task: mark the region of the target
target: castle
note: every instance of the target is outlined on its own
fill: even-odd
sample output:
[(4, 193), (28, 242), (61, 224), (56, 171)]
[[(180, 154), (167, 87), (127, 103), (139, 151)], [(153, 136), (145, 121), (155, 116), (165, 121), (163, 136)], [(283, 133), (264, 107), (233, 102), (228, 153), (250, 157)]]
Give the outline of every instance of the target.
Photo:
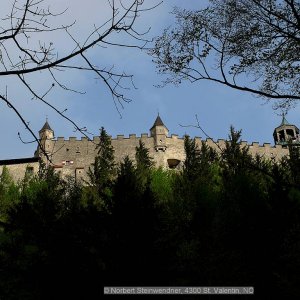
[[(150, 130), (150, 136), (146, 133), (137, 136), (131, 133), (128, 138), (121, 135), (111, 139), (112, 146), (114, 147), (116, 162), (120, 162), (127, 154), (133, 161), (135, 158), (135, 150), (141, 140), (144, 143), (145, 147), (149, 149), (149, 153), (157, 167), (169, 168), (172, 169), (181, 167), (185, 159), (184, 142), (184, 138), (174, 134), (169, 135), (169, 131), (163, 122), (159, 114)], [(47, 120), (39, 133), (40, 143), (50, 159), (52, 165), (56, 171), (60, 172), (62, 177), (71, 176), (80, 181), (87, 178), (87, 172), (89, 168), (94, 161), (97, 151), (96, 147), (99, 142), (99, 137), (94, 137), (91, 141), (87, 137), (83, 137), (79, 140), (74, 137), (67, 139), (60, 137), (55, 138), (54, 133)], [(273, 135), (275, 144), (273, 147), (269, 142), (262, 145), (256, 142), (249, 144), (246, 142), (241, 142), (241, 147), (248, 146), (249, 150), (252, 155), (259, 155), (271, 159), (279, 160), (284, 156), (289, 155), (288, 143), (300, 144), (299, 130), (295, 125), (289, 124), (284, 115), (281, 124), (275, 129)], [(38, 147), (35, 153), (34, 157), (8, 160), (0, 160), (0, 175), (4, 166), (8, 166), (7, 167), (14, 180), (18, 181), (23, 178), (26, 172), (36, 174), (39, 169), (39, 161), (43, 160), (46, 164), (50, 164), (42, 150)], [(216, 141), (210, 139), (202, 140), (196, 137), (195, 139), (198, 146), (205, 143), (219, 152), (225, 145), (225, 140), (220, 139)]]

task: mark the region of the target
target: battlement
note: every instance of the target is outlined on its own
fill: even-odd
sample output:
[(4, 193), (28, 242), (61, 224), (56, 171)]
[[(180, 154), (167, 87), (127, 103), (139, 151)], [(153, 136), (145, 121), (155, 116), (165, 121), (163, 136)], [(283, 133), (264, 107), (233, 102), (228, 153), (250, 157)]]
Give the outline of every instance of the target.
[[(136, 147), (139, 145), (139, 141), (143, 141), (156, 166), (170, 169), (181, 168), (186, 156), (184, 146), (185, 135), (181, 137), (177, 134), (173, 134), (169, 135), (169, 131), (158, 115), (150, 131), (150, 135), (147, 133), (143, 133), (139, 136), (135, 134), (130, 134), (127, 136), (119, 134), (115, 137), (109, 136), (114, 150), (115, 159), (116, 163), (121, 162), (127, 154), (134, 162), (135, 158)], [(78, 138), (72, 136), (68, 138), (60, 137), (54, 138), (54, 132), (47, 121), (39, 132), (40, 140), (49, 155), (56, 170), (63, 176), (73, 176), (77, 180), (86, 178), (88, 169), (92, 167), (98, 152), (97, 146), (100, 141), (100, 136), (94, 136), (90, 139), (85, 136)], [(273, 136), (276, 145), (271, 145), (271, 143), (263, 143), (262, 145), (257, 142), (248, 143), (247, 141), (241, 141), (240, 146), (248, 148), (250, 154), (254, 156), (258, 155), (267, 159), (278, 160), (285, 156), (289, 155), (287, 144), (291, 142), (296, 143), (300, 140), (299, 129), (293, 125), (287, 124), (285, 118), (281, 125), (275, 129)], [(227, 140), (223, 139), (214, 140), (210, 138), (203, 139), (198, 136), (194, 137), (196, 144), (200, 147), (203, 143), (211, 147), (220, 153), (226, 146)], [(26, 164), (21, 165), (14, 163), (10, 167), (19, 179), (24, 175)], [(41, 151), (37, 148), (36, 157), (40, 156), (42, 159), (46, 159)], [(37, 168), (33, 164), (30, 168)], [(9, 164), (5, 160), (4, 164)]]
[(75, 142), (86, 141), (92, 141), (86, 137), (82, 137), (79, 139), (78, 139), (75, 137), (70, 137), (66, 139), (67, 138), (61, 137), (57, 137), (56, 139), (52, 139), (52, 141), (57, 142), (72, 142), (77, 141)]
[[(140, 136), (133, 134), (129, 134), (129, 136), (119, 135), (115, 137), (110, 137), (113, 146), (115, 150), (116, 161), (121, 161), (125, 155), (129, 155), (131, 159), (135, 160), (135, 150), (140, 140), (144, 142), (146, 147), (150, 150), (149, 154), (154, 158), (154, 162), (159, 166), (166, 166), (168, 165), (167, 161), (172, 160), (184, 161), (185, 157), (184, 144), (184, 140), (185, 136), (180, 137), (176, 133), (166, 137), (165, 144), (165, 148), (162, 153), (160, 148), (157, 148), (155, 139), (144, 132)], [(58, 138), (57, 143), (53, 149), (53, 153), (60, 151), (56, 155), (61, 160), (69, 160), (76, 159), (82, 162), (81, 164), (86, 165), (92, 163), (97, 152), (96, 146), (100, 141), (99, 136), (94, 136), (93, 140), (89, 140), (85, 137), (78, 139), (72, 137), (68, 139)], [(260, 144), (257, 142), (250, 143), (246, 141), (241, 141), (241, 147), (249, 147), (249, 153), (253, 155), (253, 156), (258, 155), (265, 158), (278, 160), (289, 154), (288, 149), (283, 147), (280, 145), (271, 145), (271, 143), (266, 143)], [(222, 139), (214, 140), (210, 138), (202, 139), (199, 137), (195, 137), (196, 144), (200, 147), (202, 143), (204, 143), (218, 152), (222, 151), (226, 146), (226, 140)], [(77, 167), (82, 165), (77, 164)]]
[[(96, 144), (100, 142), (100, 136), (94, 136), (91, 140), (86, 137), (79, 137), (81, 138), (72, 137), (66, 138), (62, 137), (58, 137), (55, 139), (51, 139), (52, 142), (62, 142), (66, 143), (81, 142), (92, 142)], [(115, 137), (110, 136), (112, 141), (133, 140), (138, 140), (142, 139), (144, 140), (153, 138), (147, 133), (143, 133), (139, 136), (135, 134), (130, 134), (126, 136), (122, 134), (118, 135)], [(278, 144), (272, 146), (271, 143), (263, 143), (262, 145), (257, 142), (248, 143), (247, 141), (241, 141), (240, 145), (243, 147), (256, 148), (264, 148), (268, 149), (271, 148), (282, 149), (282, 145)], [(222, 139), (214, 140), (210, 138), (206, 138), (204, 141), (201, 137), (194, 137), (197, 144), (201, 144), (199, 143), (204, 142), (209, 146), (213, 146), (211, 147), (217, 146), (222, 148), (225, 147), (226, 140)], [(184, 141), (185, 136), (181, 136), (180, 138), (178, 134), (172, 134), (166, 137), (167, 141), (169, 140), (178, 141)]]
[[(135, 159), (135, 150), (140, 140), (144, 141), (145, 147), (149, 149), (149, 153), (157, 165), (167, 167), (169, 161), (178, 161), (182, 162), (185, 158), (184, 141), (185, 136), (180, 137), (176, 134), (172, 134), (165, 139), (163, 146), (152, 136), (150, 136), (146, 133), (143, 133), (139, 136), (133, 133), (126, 136), (121, 134), (114, 137), (110, 136), (112, 144), (115, 150), (115, 155), (116, 161), (121, 161), (127, 154), (131, 159)], [(100, 141), (100, 136), (95, 136), (90, 141), (86, 136), (79, 139), (72, 137), (65, 139), (61, 136), (56, 139), (50, 139), (47, 145), (49, 153), (53, 153), (53, 159), (59, 165), (64, 161), (74, 161), (74, 168), (78, 168), (82, 167), (87, 168), (93, 163), (97, 150), (96, 146)], [(247, 147), (253, 156), (258, 155), (266, 158), (279, 160), (284, 156), (289, 154), (288, 149), (280, 145), (271, 145), (271, 143), (266, 143), (260, 144), (257, 142), (250, 143), (246, 141), (240, 141), (240, 147)], [(194, 137), (196, 143), (200, 148), (203, 143), (219, 152), (226, 147), (227, 140), (223, 139), (214, 140), (210, 138), (203, 139), (200, 137)]]
[[(174, 168), (174, 162), (183, 162), (185, 158), (184, 142), (185, 136), (180, 136), (177, 134), (169, 134), (169, 131), (161, 119), (159, 114), (150, 130), (150, 135), (147, 133), (142, 133), (139, 135), (133, 133), (126, 136), (122, 133), (115, 136), (109, 136), (115, 151), (115, 155), (116, 161), (120, 161), (127, 155), (134, 160), (136, 148), (141, 140), (144, 143), (154, 161), (157, 166), (170, 167)], [(54, 133), (48, 123), (43, 126), (47, 129), (49, 138), (46, 139), (47, 143), (45, 147), (49, 153), (53, 153), (53, 160), (57, 159), (58, 165), (63, 161), (74, 163), (73, 168), (88, 168), (93, 162), (97, 153), (97, 145), (100, 141), (100, 136), (94, 136), (90, 139), (86, 137), (77, 138), (73, 137), (66, 138), (60, 137), (53, 139)], [(257, 142), (250, 143), (246, 141), (241, 141), (239, 146), (248, 148), (251, 155), (257, 155), (271, 159), (279, 159), (288, 154), (288, 149), (277, 142), (273, 145), (266, 143), (260, 144)], [(194, 137), (196, 144), (200, 147), (203, 143), (219, 152), (226, 147), (227, 140), (223, 139), (214, 140), (211, 138), (202, 138), (197, 136)], [(299, 132), (297, 128), (292, 132), (293, 126), (282, 125), (276, 129), (277, 138), (281, 141), (282, 137), (286, 137), (290, 135), (294, 135)], [(69, 166), (73, 164), (69, 163)]]

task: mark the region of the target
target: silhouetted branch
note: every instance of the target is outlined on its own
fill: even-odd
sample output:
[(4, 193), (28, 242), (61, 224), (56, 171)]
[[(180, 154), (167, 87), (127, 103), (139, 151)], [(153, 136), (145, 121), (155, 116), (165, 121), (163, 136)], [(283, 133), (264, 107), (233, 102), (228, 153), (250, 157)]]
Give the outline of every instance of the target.
[[(137, 18), (144, 12), (154, 8), (161, 3), (156, 4), (151, 7), (146, 7), (143, 0), (120, 1), (112, 0), (107, 1), (111, 11), (111, 16), (100, 25), (95, 24), (94, 29), (89, 32), (82, 42), (76, 39), (72, 32), (75, 21), (62, 25), (57, 25), (56, 19), (64, 15), (67, 9), (55, 13), (46, 4), (46, 0), (12, 0), (10, 12), (0, 20), (0, 76), (18, 78), (35, 99), (39, 100), (73, 125), (75, 130), (80, 132), (90, 139), (86, 128), (78, 125), (70, 118), (57, 108), (47, 99), (56, 86), (63, 90), (83, 94), (84, 92), (73, 89), (59, 79), (56, 72), (72, 70), (91, 72), (97, 75), (98, 79), (102, 81), (111, 93), (115, 105), (131, 101), (122, 92), (129, 89), (127, 81), (135, 88), (131, 76), (123, 72), (118, 72), (112, 67), (99, 67), (88, 57), (87, 52), (96, 46), (103, 48), (110, 46), (143, 49), (149, 41), (143, 37), (148, 31), (141, 33), (135, 28)], [(74, 48), (60, 55), (52, 41), (48, 41), (49, 35), (54, 33), (65, 33), (65, 43), (75, 43)], [(43, 94), (38, 91), (38, 84), (29, 82), (26, 76), (37, 72), (47, 80), (49, 73), (54, 82), (49, 84), (49, 89)], [(1, 96), (1, 100), (5, 102), (14, 112), (32, 135), (44, 154), (48, 158), (38, 139), (35, 135), (14, 104), (16, 100)], [(127, 43), (119, 43), (112, 39), (121, 34), (125, 35)]]

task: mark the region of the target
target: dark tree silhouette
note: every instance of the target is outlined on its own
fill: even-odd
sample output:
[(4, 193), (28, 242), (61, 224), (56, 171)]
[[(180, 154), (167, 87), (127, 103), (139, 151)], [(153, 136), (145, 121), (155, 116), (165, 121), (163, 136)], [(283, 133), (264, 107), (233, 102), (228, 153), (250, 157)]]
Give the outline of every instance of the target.
[[(11, 78), (15, 80), (11, 85), (7, 84), (0, 93), (0, 100), (7, 104), (11, 108), (34, 138), (39, 143), (38, 139), (23, 116), (22, 111), (18, 109), (17, 103), (18, 99), (10, 98), (10, 91), (19, 87), (24, 86), (30, 94), (30, 98), (38, 100), (72, 123), (75, 129), (87, 135), (86, 128), (78, 126), (70, 117), (53, 105), (50, 96), (52, 91), (59, 86), (62, 90), (78, 92), (72, 88), (70, 83), (65, 83), (60, 80), (59, 73), (69, 71), (90, 72), (94, 74), (98, 80), (102, 81), (111, 93), (114, 101), (122, 105), (122, 101), (129, 101), (123, 93), (124, 89), (129, 88), (132, 83), (132, 75), (117, 71), (113, 66), (107, 66), (105, 61), (101, 62), (101, 66), (97, 66), (88, 55), (91, 49), (97, 47), (99, 52), (110, 47), (129, 47), (142, 49), (147, 42), (144, 37), (144, 32), (140, 33), (136, 26), (136, 21), (141, 14), (151, 8), (146, 7), (143, 0), (120, 1), (110, 0), (104, 1), (101, 5), (110, 7), (111, 13), (103, 23), (94, 24), (94, 28), (86, 36), (76, 39), (73, 30), (76, 19), (68, 24), (60, 25), (66, 11), (55, 12), (51, 5), (51, 1), (45, 0), (10, 0), (11, 7), (7, 13), (3, 10), (0, 23), (0, 78)], [(51, 41), (56, 34), (63, 34), (66, 45), (63, 51), (58, 52), (56, 45)], [(39, 83), (42, 78), (48, 84), (44, 91), (41, 91)], [(32, 79), (31, 74), (39, 73), (39, 81)], [(125, 42), (117, 42), (115, 38), (119, 36), (120, 40)]]
[(111, 144), (111, 139), (108, 135), (103, 126), (100, 131), (100, 140), (97, 146), (98, 153), (93, 164), (89, 169), (88, 173), (90, 188), (87, 195), (88, 197), (92, 197), (94, 200), (98, 198), (100, 206), (103, 205), (109, 210), (112, 194), (112, 188), (116, 173), (116, 165), (114, 159), (114, 150)]
[(86, 206), (86, 194), (93, 186), (82, 186), (63, 181), (51, 168), (41, 168), (40, 175), (25, 178), (20, 184), (13, 184), (6, 169), (0, 181), (0, 297), (7, 299), (52, 299), (59, 294), (66, 298), (83, 299), (99, 298), (105, 286), (254, 286), (255, 297), (262, 299), (281, 297), (295, 299), (300, 295), (299, 280), (300, 276), (299, 249), (300, 218), (299, 151), (277, 162), (250, 156), (249, 149), (240, 147), (240, 132), (231, 128), (230, 139), (220, 156), (216, 156), (211, 149), (202, 147), (198, 149), (193, 141), (186, 138), (188, 168), (181, 171), (150, 168), (149, 176), (142, 190), (136, 164), (126, 156), (119, 166), (117, 174), (100, 178), (109, 178), (109, 198), (105, 198), (107, 194), (107, 184), (100, 185), (93, 192), (96, 199), (111, 199), (110, 209), (105, 209), (96, 201), (90, 201)]
[(144, 191), (150, 181), (151, 169), (154, 167), (153, 158), (150, 157), (149, 153), (149, 149), (146, 148), (144, 143), (140, 140), (139, 142), (139, 146), (136, 147), (136, 152), (135, 156), (136, 160), (136, 173), (137, 179), (139, 182), (141, 191)]
[(159, 72), (168, 76), (165, 82), (178, 84), (185, 79), (194, 82), (204, 80), (210, 80), (238, 90), (249, 92), (267, 99), (281, 100), (275, 105), (285, 109), (295, 101), (300, 99), (299, 89), (300, 85), (299, 70), (300, 66), (298, 56), (300, 41), (299, 29), (300, 25), (300, 1), (287, 0), (211, 0), (207, 8), (196, 11), (192, 11), (176, 8), (173, 12), (177, 22), (175, 27), (166, 29), (161, 36), (156, 39), (155, 46), (151, 53), (158, 68)]

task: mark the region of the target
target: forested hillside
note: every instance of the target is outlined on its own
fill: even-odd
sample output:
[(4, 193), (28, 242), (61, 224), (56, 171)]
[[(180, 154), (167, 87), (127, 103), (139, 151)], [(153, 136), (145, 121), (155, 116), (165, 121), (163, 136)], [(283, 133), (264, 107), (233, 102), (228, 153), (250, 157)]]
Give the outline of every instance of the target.
[(186, 160), (182, 171), (155, 169), (147, 150), (141, 142), (136, 151), (136, 163), (125, 157), (120, 166), (114, 163), (114, 152), (106, 132), (102, 128), (98, 156), (89, 172), (90, 182), (80, 185), (71, 180), (63, 180), (50, 168), (43, 167), (37, 176), (27, 175), (22, 182), (14, 183), (5, 168), (0, 178), (0, 299), (11, 299), (98, 299), (103, 292), (103, 286), (254, 286), (256, 295), (290, 297), (300, 295), (300, 157), (298, 149), (290, 148), (291, 156), (278, 163), (250, 156), (246, 148), (239, 148), (240, 134), (232, 129), (225, 150), (218, 154), (206, 146), (198, 150), (193, 139), (185, 138)]

